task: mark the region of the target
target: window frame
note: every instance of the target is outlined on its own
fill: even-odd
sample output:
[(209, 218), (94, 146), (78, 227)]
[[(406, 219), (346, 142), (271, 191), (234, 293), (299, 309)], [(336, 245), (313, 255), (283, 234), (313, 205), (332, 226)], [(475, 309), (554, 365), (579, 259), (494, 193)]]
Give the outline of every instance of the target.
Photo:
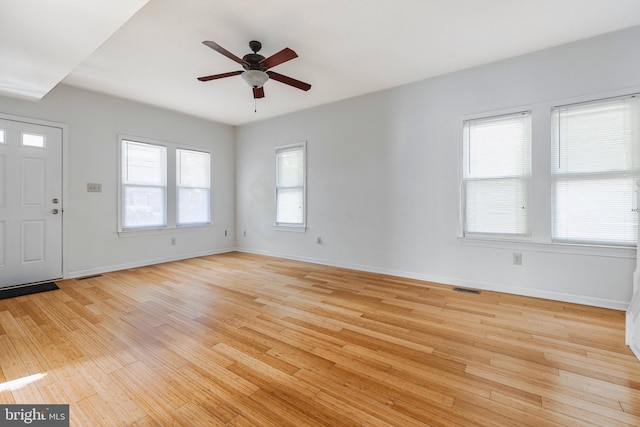
[[(204, 226), (211, 225), (212, 214), (211, 204), (212, 206), (211, 175), (212, 166), (211, 163), (211, 153), (205, 150), (191, 149), (193, 148), (175, 147), (176, 159), (176, 183), (175, 187), (176, 195), (176, 228)], [(181, 171), (181, 167), (178, 162), (180, 157), (178, 154), (180, 152), (192, 152), (206, 154), (209, 160), (208, 169), (209, 178), (207, 187), (183, 185), (179, 182), (180, 180), (178, 175)], [(208, 193), (208, 203), (209, 207), (208, 212), (208, 221), (204, 222), (181, 223), (179, 222), (180, 216), (180, 189), (187, 189), (206, 190)]]
[[(461, 140), (462, 154), (460, 158), (461, 170), (459, 175), (460, 179), (460, 230), (459, 235), (463, 238), (484, 239), (489, 240), (526, 241), (530, 239), (532, 234), (532, 208), (533, 150), (533, 112), (529, 109), (515, 109), (499, 112), (475, 115), (471, 117), (463, 118), (461, 129)], [(468, 161), (466, 155), (469, 150), (467, 146), (467, 124), (476, 121), (498, 121), (502, 119), (509, 120), (520, 116), (529, 118), (528, 155), (528, 175), (498, 176), (483, 178), (465, 178)], [(524, 181), (525, 195), (524, 200), (526, 212), (526, 229), (524, 233), (500, 233), (467, 231), (467, 182), (476, 182), (494, 180), (512, 180), (515, 179)]]
[[(630, 165), (625, 168), (605, 169), (594, 169), (590, 171), (574, 171), (566, 170), (566, 147), (563, 143), (560, 122), (563, 114), (572, 115), (571, 109), (577, 109), (579, 114), (589, 113), (588, 108), (596, 109), (609, 106), (609, 109), (616, 101), (620, 102), (616, 108), (620, 108), (626, 99), (635, 99), (637, 112), (640, 116), (639, 93), (631, 93), (624, 95), (605, 97), (596, 97), (585, 101), (568, 103), (553, 106), (550, 113), (551, 129), (550, 145), (552, 154), (550, 175), (551, 181), (551, 234), (550, 238), (553, 243), (619, 247), (636, 247), (638, 222), (636, 200), (637, 181), (640, 177), (640, 163), (637, 158), (640, 148), (640, 138), (636, 136), (636, 146), (633, 139), (628, 141), (631, 156), (627, 157), (630, 152), (625, 151), (620, 157), (629, 159)], [(593, 237), (572, 238), (568, 236), (564, 239), (556, 231), (557, 219), (556, 221), (557, 193), (561, 191), (560, 184), (565, 183), (574, 183), (594, 181), (604, 182), (612, 180), (618, 180), (631, 181), (630, 209), (629, 216), (635, 220), (635, 243), (612, 239), (600, 239)], [(629, 125), (640, 122), (640, 117), (630, 118)], [(588, 109), (583, 113), (582, 108)], [(561, 162), (564, 158), (565, 162)]]
[[(275, 174), (274, 181), (274, 229), (280, 231), (284, 231), (305, 232), (307, 227), (307, 141), (302, 141), (297, 143), (276, 146), (274, 152), (275, 152), (274, 161), (275, 165), (274, 170)], [(285, 187), (288, 188), (302, 188), (302, 223), (287, 223), (278, 221), (278, 192), (280, 188), (278, 181), (279, 171), (279, 153), (290, 150), (301, 149), (303, 158), (302, 185), (293, 187)]]
[[(117, 135), (117, 158), (118, 162), (117, 181), (117, 232), (119, 236), (124, 237), (133, 235), (152, 234), (166, 232), (172, 232), (197, 228), (206, 228), (213, 227), (214, 202), (213, 197), (213, 152), (206, 148), (161, 141), (149, 138), (122, 134)], [(124, 192), (123, 173), (123, 141), (128, 141), (164, 147), (166, 151), (165, 158), (165, 180), (166, 184), (165, 207), (166, 225), (157, 227), (145, 227), (127, 228), (123, 227)], [(177, 153), (178, 149), (207, 153), (209, 157), (209, 222), (201, 224), (191, 224), (177, 225), (178, 212)]]
[[(122, 139), (119, 145), (120, 151), (119, 155), (120, 163), (118, 178), (119, 182), (119, 207), (118, 211), (119, 217), (119, 231), (125, 232), (151, 230), (167, 228), (168, 224), (168, 177), (168, 150), (166, 146), (159, 144), (128, 139)], [(123, 178), (124, 172), (124, 157), (125, 153), (124, 148), (125, 143), (142, 144), (149, 146), (158, 147), (162, 149), (162, 166), (163, 184), (137, 184), (125, 183)], [(153, 188), (160, 189), (162, 193), (163, 205), (163, 210), (162, 214), (164, 225), (150, 225), (138, 227), (124, 227), (124, 211), (126, 207), (124, 200), (127, 187), (134, 187)]]

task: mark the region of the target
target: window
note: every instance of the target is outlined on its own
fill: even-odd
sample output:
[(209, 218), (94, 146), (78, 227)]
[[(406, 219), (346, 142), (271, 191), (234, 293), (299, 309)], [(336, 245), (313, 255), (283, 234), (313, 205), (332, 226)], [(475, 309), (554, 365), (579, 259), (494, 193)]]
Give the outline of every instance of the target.
[(305, 159), (306, 143), (276, 147), (276, 226), (304, 228), (306, 224), (305, 220), (306, 174), (306, 163)]
[(34, 134), (26, 133), (22, 133), (22, 145), (31, 147), (44, 148), (45, 146), (45, 136), (43, 135)]
[(531, 112), (520, 112), (518, 113), (470, 120), (466, 120), (463, 125), (463, 229), (465, 236), (476, 235), (514, 237), (530, 236), (529, 204), (530, 194), (531, 162)]
[(634, 96), (628, 96), (585, 103), (561, 106), (552, 110), (552, 240), (558, 242), (626, 246), (635, 246), (637, 238), (637, 214), (635, 210), (635, 182), (640, 176), (640, 99)]
[(177, 224), (180, 226), (206, 224), (210, 223), (210, 157), (209, 153), (182, 149), (177, 149)]
[(119, 231), (172, 228), (185, 226), (206, 225), (211, 224), (211, 193), (210, 154), (203, 151), (179, 148), (171, 144), (132, 140), (120, 137), (121, 159), (120, 205), (119, 224)]
[(122, 196), (123, 200), (122, 221), (122, 229), (127, 230), (152, 227), (157, 228), (167, 226), (166, 207), (167, 188), (166, 183), (166, 148), (162, 146), (125, 140), (122, 149)]

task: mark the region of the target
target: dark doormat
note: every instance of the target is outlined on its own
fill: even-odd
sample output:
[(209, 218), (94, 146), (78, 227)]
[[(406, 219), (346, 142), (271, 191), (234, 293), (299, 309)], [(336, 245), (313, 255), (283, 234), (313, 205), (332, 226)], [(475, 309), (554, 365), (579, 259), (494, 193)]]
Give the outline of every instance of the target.
[(53, 281), (44, 283), (7, 288), (8, 289), (0, 289), (0, 300), (15, 297), (59, 289), (59, 288)]

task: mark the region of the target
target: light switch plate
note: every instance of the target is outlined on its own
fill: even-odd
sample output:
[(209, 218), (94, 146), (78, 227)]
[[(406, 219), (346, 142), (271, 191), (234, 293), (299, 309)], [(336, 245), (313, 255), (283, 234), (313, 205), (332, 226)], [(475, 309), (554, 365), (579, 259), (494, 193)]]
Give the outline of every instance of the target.
[(101, 183), (87, 183), (87, 192), (102, 192), (102, 187)]

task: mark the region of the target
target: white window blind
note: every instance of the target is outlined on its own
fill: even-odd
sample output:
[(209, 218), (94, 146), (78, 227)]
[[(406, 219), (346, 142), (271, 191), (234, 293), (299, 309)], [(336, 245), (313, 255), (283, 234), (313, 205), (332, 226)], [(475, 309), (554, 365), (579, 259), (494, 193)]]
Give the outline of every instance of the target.
[(279, 147), (276, 150), (276, 225), (296, 227), (305, 227), (305, 144), (296, 144), (298, 145)]
[(210, 224), (210, 180), (210, 153), (182, 149), (176, 149), (176, 161), (177, 211), (177, 226), (194, 225)]
[(640, 157), (640, 99), (634, 95), (554, 108), (552, 116), (553, 136), (552, 141), (552, 240), (559, 242), (623, 246), (634, 246), (637, 239), (637, 214), (635, 210), (635, 182), (639, 177)]
[(166, 147), (133, 141), (122, 140), (122, 230), (165, 227), (167, 223), (166, 208)]
[(531, 160), (531, 112), (520, 112), (513, 114), (464, 121), (463, 132), (463, 181), (464, 215), (463, 228), (464, 235), (521, 236), (530, 236), (529, 204), (530, 196)]

